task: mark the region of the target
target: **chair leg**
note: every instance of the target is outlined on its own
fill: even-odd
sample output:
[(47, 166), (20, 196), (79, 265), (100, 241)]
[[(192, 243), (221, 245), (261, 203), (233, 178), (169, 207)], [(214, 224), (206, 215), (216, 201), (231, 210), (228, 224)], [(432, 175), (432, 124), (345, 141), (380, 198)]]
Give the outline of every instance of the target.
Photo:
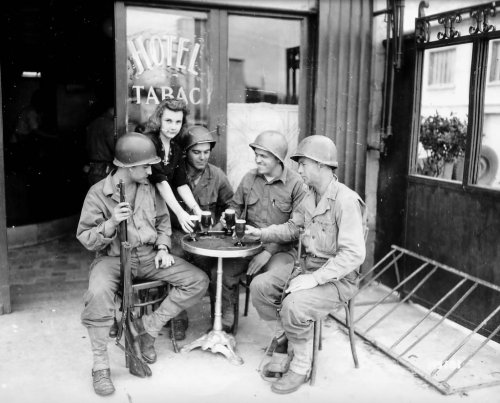
[(315, 321), (313, 327), (313, 343), (312, 360), (311, 364), (310, 385), (314, 387), (316, 377), (317, 369), (317, 365), (318, 353), (320, 341), (320, 331), (319, 326), (321, 326), (321, 321)]
[(354, 337), (353, 318), (352, 314), (353, 306), (352, 298), (348, 303), (344, 304), (346, 316), (346, 327), (348, 328), (351, 350), (355, 366), (355, 368), (359, 368), (359, 364), (356, 350)]
[(234, 320), (232, 328), (232, 334), (235, 336), (237, 334), (239, 318), (239, 282), (237, 286), (237, 292), (234, 307)]
[(245, 318), (248, 314), (248, 312), (250, 293), (250, 289), (249, 289), (251, 281), (252, 281), (252, 276), (247, 275), (246, 277), (245, 292), (245, 301), (244, 314)]

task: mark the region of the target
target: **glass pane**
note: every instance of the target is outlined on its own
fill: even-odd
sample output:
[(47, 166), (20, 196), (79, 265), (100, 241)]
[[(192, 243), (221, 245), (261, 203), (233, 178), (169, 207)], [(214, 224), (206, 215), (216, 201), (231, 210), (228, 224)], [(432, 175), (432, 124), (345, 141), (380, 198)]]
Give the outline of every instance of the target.
[(134, 130), (138, 124), (144, 123), (152, 113), (159, 102), (166, 98), (184, 99), (188, 104), (190, 111), (188, 117), (189, 123), (207, 125), (207, 111), (209, 87), (208, 76), (209, 72), (206, 25), (207, 21), (207, 14), (202, 12), (193, 12), (135, 7), (128, 7), (126, 28), (127, 42), (128, 93), (127, 124), (128, 130)]
[(468, 122), (467, 118), (469, 97), (469, 86), (472, 50), (472, 43), (450, 47), (425, 50), (422, 88), (421, 117), (418, 152), (417, 173), (422, 175), (456, 181), (462, 181)]
[(478, 165), (477, 185), (493, 188), (500, 189), (500, 171), (499, 167), (500, 149), (500, 134), (499, 130), (500, 126), (500, 40), (490, 41), (488, 61), (488, 72), (485, 93), (483, 128), (483, 135), (481, 141), (481, 149)]
[(229, 16), (228, 53), (229, 78), (228, 76), (227, 143), (227, 165), (228, 177), (233, 187), (237, 186), (242, 177), (247, 171), (255, 166), (253, 152), (249, 145), (259, 133), (265, 130), (276, 130), (285, 135), (289, 143), (288, 156), (295, 150), (298, 138), (299, 67), (300, 55), (301, 21), (297, 20), (239, 16)]

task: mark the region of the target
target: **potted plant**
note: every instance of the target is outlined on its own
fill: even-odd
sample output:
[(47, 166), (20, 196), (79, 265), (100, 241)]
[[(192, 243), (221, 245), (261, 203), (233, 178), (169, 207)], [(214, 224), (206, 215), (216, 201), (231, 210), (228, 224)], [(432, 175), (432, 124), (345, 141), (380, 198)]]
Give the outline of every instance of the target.
[(467, 131), (467, 122), (450, 113), (449, 117), (441, 116), (437, 110), (434, 115), (421, 118), (420, 133), (419, 139), (421, 145), (425, 151), (424, 158), (419, 159), (419, 173), (430, 176), (451, 179), (453, 168), (458, 159), (464, 156), (466, 143)]

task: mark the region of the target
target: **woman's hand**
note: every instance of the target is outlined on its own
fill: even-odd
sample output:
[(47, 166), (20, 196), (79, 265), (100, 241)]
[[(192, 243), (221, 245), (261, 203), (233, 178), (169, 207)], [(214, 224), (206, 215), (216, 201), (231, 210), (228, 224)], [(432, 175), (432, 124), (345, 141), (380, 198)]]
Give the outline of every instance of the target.
[(176, 215), (180, 225), (184, 232), (188, 233), (192, 232), (193, 226), (193, 225), (190, 219), (190, 215), (184, 210), (182, 210)]

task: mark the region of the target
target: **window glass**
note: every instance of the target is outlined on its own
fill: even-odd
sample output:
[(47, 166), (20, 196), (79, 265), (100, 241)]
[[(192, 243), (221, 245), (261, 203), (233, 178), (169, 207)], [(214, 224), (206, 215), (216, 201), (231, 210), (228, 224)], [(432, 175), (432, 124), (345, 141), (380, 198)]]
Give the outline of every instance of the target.
[(298, 139), (298, 117), (301, 20), (239, 16), (229, 15), (228, 49), (228, 76), (227, 135), (227, 169), (229, 180), (233, 186), (237, 186), (243, 175), (254, 166), (254, 154), (249, 145), (259, 133), (265, 130), (278, 130), (288, 139), (288, 155), (295, 150)]
[(488, 65), (489, 71), (486, 85), (484, 103), (483, 128), (480, 153), (478, 164), (476, 185), (500, 189), (500, 172), (499, 168), (500, 146), (500, 65), (499, 60), (500, 40), (490, 41), (488, 60)]
[(188, 118), (189, 123), (207, 125), (207, 108), (210, 89), (208, 77), (209, 72), (206, 23), (208, 14), (201, 12), (192, 12), (177, 10), (153, 9), (137, 7), (128, 7), (126, 19), (128, 86), (127, 123), (128, 130), (132, 130), (147, 120), (161, 100), (168, 98), (182, 99), (187, 102), (190, 110)]
[(468, 43), (444, 49), (425, 50), (424, 61), (419, 142), (418, 149), (417, 174), (455, 181), (462, 181), (467, 134), (469, 93), (469, 86), (472, 52), (472, 44)]

